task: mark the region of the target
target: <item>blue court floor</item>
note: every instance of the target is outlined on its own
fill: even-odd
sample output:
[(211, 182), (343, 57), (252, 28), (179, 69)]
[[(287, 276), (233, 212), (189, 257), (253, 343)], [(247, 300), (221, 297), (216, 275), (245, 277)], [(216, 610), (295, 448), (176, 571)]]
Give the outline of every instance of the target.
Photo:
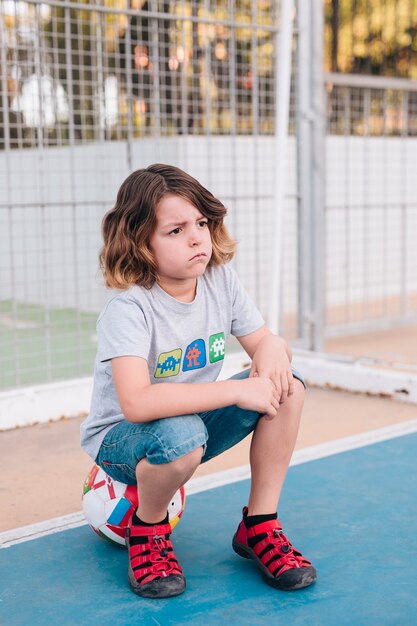
[(290, 468), (283, 495), (280, 515), (290, 539), (314, 562), (320, 579), (311, 588), (290, 593), (277, 591), (264, 584), (254, 564), (239, 557), (231, 550), (231, 539), (247, 497), (248, 481), (242, 481), (193, 495), (188, 498), (184, 516), (173, 535), (175, 548), (187, 578), (187, 589), (184, 595), (171, 599), (155, 601), (138, 598), (129, 589), (126, 573), (127, 551), (104, 542), (85, 526), (0, 550), (0, 625), (5, 626), (54, 625), (103, 626), (233, 625), (246, 626), (266, 625), (381, 626), (417, 626), (417, 484), (416, 463), (417, 433), (295, 466)]

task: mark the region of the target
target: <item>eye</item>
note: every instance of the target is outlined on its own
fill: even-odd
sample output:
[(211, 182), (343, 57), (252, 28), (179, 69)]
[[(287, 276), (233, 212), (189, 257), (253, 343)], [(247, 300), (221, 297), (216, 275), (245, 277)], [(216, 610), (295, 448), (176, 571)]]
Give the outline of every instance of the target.
[(180, 233), (182, 229), (179, 227), (176, 228), (169, 232), (169, 235), (175, 235)]
[(208, 225), (208, 220), (202, 220), (199, 222), (199, 226), (202, 228), (203, 228)]

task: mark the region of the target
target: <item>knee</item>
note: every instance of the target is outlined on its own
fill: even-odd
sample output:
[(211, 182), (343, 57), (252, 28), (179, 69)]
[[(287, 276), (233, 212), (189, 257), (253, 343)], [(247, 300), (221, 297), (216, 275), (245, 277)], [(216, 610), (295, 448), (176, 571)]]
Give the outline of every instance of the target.
[(294, 394), (297, 398), (301, 398), (304, 400), (306, 393), (306, 389), (302, 382), (297, 377), (296, 379), (294, 375)]
[(283, 412), (296, 415), (300, 414), (303, 408), (305, 399), (305, 395), (306, 391), (304, 386), (302, 382), (298, 379), (294, 377), (293, 387), (293, 391), (291, 395), (285, 397), (283, 402), (280, 406), (279, 410), (282, 415)]
[(160, 468), (163, 466), (164, 470), (169, 472), (170, 480), (183, 485), (193, 474), (199, 465), (200, 465), (203, 453), (203, 447), (201, 446), (170, 462), (159, 464), (152, 464), (145, 458), (140, 461), (139, 462), (136, 467), (136, 477), (138, 484), (143, 483), (143, 481), (154, 476), (155, 468)]
[(293, 395), (288, 397), (291, 401), (291, 406), (298, 411), (302, 409), (304, 404), (305, 398), (306, 390), (302, 382), (299, 379), (295, 378), (294, 379)]
[(193, 474), (196, 469), (200, 465), (204, 450), (203, 446), (201, 446), (171, 462), (170, 464), (173, 473), (177, 473), (179, 477), (187, 476)]
[(305, 397), (306, 393), (306, 389), (304, 385), (299, 379), (294, 377), (294, 393), (295, 397), (299, 399), (303, 402), (304, 402)]

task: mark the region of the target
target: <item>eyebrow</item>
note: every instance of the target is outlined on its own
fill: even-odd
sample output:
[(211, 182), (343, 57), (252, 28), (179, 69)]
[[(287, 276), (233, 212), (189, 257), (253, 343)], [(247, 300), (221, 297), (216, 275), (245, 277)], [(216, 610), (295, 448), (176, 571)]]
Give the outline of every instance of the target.
[[(185, 226), (188, 222), (186, 221), (182, 221), (184, 222), (174, 222), (168, 223), (160, 227), (162, 228), (164, 228), (162, 229), (174, 227)], [(209, 219), (204, 216), (205, 215), (201, 215), (194, 221), (200, 221), (203, 219)], [(193, 220), (188, 220), (191, 221)]]

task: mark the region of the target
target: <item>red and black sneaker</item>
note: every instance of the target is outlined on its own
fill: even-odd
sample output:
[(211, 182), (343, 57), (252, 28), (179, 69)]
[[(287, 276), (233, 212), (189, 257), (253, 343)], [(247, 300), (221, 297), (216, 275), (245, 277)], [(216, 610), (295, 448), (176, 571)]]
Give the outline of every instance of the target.
[(169, 524), (149, 526), (131, 525), (126, 529), (126, 543), (129, 553), (128, 579), (133, 591), (138, 595), (149, 598), (164, 598), (179, 595), (184, 591), (186, 585), (182, 570), (173, 551), (172, 542), (168, 539), (172, 529)]
[[(233, 538), (232, 545), (235, 552), (242, 557), (253, 559), (261, 570), (263, 577), (268, 584), (282, 590), (296, 590), (311, 585), (317, 579), (317, 573), (310, 561), (303, 557), (301, 553), (295, 549), (283, 532), (281, 523), (276, 519), (247, 528), (242, 520)], [(243, 510), (243, 516), (247, 516), (247, 506)]]

